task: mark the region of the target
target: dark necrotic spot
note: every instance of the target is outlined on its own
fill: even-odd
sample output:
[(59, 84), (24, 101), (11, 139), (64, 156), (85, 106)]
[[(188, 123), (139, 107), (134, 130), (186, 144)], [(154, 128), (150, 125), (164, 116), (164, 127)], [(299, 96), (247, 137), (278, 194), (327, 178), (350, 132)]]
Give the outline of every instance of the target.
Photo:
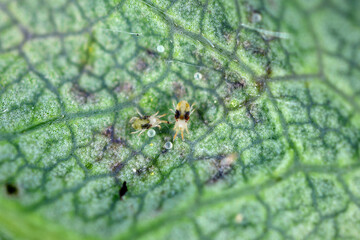
[(116, 162), (118, 163), (114, 163), (111, 167), (112, 172), (117, 173), (125, 166), (125, 163), (123, 162)]
[(8, 195), (12, 195), (13, 196), (18, 194), (18, 187), (15, 185), (11, 183), (7, 183), (5, 187), (6, 187), (6, 191)]
[(175, 113), (175, 119), (178, 119), (180, 117), (180, 113), (179, 110), (176, 110)]
[(151, 57), (157, 57), (157, 53), (149, 49), (146, 50), (147, 55), (149, 55)]
[(112, 135), (114, 130), (113, 127), (113, 126), (109, 127), (108, 127), (105, 132), (105, 136), (111, 136)]
[(148, 68), (148, 63), (144, 60), (146, 59), (139, 59), (136, 64), (136, 69), (141, 72)]
[(223, 179), (225, 177), (225, 173), (223, 171), (219, 170), (218, 172), (209, 179), (207, 183), (215, 183), (221, 179)]
[(78, 84), (74, 84), (71, 89), (71, 90), (75, 97), (77, 101), (83, 104), (87, 104), (88, 102), (88, 100), (93, 100), (94, 96), (89, 92), (88, 92), (84, 89), (79, 86)]
[(148, 172), (148, 168), (146, 167), (141, 167), (143, 168), (136, 169), (135, 173), (138, 177), (139, 176), (143, 174)]
[(266, 67), (266, 71), (267, 77), (271, 77), (270, 76), (272, 73), (272, 69), (270, 63), (268, 63), (268, 65)]
[[(114, 126), (111, 126), (107, 128), (103, 134), (104, 135), (109, 138), (110, 138), (111, 143), (119, 144), (121, 145), (125, 145), (126, 142), (125, 141), (123, 138), (115, 136), (115, 133)], [(106, 151), (108, 146), (105, 146), (103, 150), (104, 151)]]
[(114, 142), (114, 143), (122, 145), (125, 145), (125, 140), (120, 137), (119, 137), (115, 139)]
[(261, 80), (255, 82), (255, 86), (259, 93), (260, 93), (264, 92), (266, 85), (266, 78), (264, 78), (260, 79)]
[(185, 119), (187, 122), (190, 118), (190, 113), (188, 110), (185, 114)]
[(260, 56), (265, 56), (267, 52), (268, 51), (264, 49), (259, 47), (255, 47), (252, 49), (252, 53)]
[(123, 82), (119, 83), (114, 89), (116, 92), (122, 92), (126, 94), (128, 94), (134, 90), (134, 86), (131, 83), (127, 82)]
[(174, 94), (175, 94), (177, 98), (184, 98), (182, 97), (186, 95), (186, 91), (185, 88), (182, 83), (178, 82), (174, 82), (173, 84), (173, 88)]
[(124, 181), (121, 188), (120, 188), (119, 192), (119, 196), (122, 201), (123, 196), (125, 195), (128, 190), (127, 186), (126, 185), (126, 181)]
[(244, 88), (245, 84), (245, 82), (243, 81), (238, 81), (231, 83), (233, 89), (237, 89), (242, 88), (240, 89)]

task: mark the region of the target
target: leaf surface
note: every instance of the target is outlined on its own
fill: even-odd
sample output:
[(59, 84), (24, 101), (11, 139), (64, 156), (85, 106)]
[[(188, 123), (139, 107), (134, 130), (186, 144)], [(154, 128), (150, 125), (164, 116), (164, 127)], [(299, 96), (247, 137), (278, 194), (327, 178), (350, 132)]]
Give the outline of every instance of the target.
[[(3, 190), (0, 196), (0, 239), (39, 239), (46, 235), (50, 239), (75, 239), (355, 239), (360, 235), (360, 57), (359, 46), (360, 32), (359, 1), (241, 0), (128, 0), (20, 1), (0, 0), (0, 180)], [(164, 147), (165, 143), (172, 140), (174, 117), (169, 110), (179, 100), (186, 100), (196, 108), (189, 122), (189, 134), (185, 134), (185, 142), (178, 137), (170, 150)], [(136, 115), (137, 108), (143, 114), (166, 113), (171, 125), (163, 124), (154, 137), (133, 135), (129, 120)]]

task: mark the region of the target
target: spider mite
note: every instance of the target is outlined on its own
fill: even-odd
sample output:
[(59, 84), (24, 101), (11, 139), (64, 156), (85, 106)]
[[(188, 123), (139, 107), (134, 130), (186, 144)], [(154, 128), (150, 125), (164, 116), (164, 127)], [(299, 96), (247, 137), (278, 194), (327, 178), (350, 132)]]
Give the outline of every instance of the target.
[(193, 104), (190, 106), (188, 102), (183, 100), (184, 101), (180, 101), (176, 106), (176, 108), (174, 104), (174, 109), (176, 110), (171, 109), (171, 111), (175, 114), (175, 118), (176, 122), (174, 128), (174, 129), (176, 132), (173, 138), (175, 140), (176, 137), (179, 131), (181, 132), (182, 140), (184, 140), (184, 135), (183, 133), (185, 129), (188, 134), (189, 134), (188, 127), (188, 125), (187, 125), (190, 118), (190, 116), (194, 111), (196, 109), (193, 109), (194, 104)]
[(132, 134), (140, 133), (138, 135), (140, 136), (142, 133), (149, 129), (157, 127), (160, 129), (161, 129), (160, 123), (168, 123), (169, 125), (169, 121), (161, 120), (160, 118), (165, 116), (167, 114), (165, 114), (158, 116), (158, 112), (150, 116), (144, 115), (142, 115), (137, 109), (137, 113), (138, 113), (140, 117), (132, 117), (129, 122), (132, 123), (132, 127), (137, 131), (132, 132)]

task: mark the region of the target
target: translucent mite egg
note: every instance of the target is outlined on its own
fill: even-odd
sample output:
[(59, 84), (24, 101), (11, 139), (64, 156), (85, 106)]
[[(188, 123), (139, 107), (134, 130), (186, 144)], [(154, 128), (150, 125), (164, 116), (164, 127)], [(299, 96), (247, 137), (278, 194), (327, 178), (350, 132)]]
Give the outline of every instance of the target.
[(262, 17), (260, 13), (254, 12), (251, 17), (251, 21), (254, 23), (257, 23), (261, 21), (262, 19)]
[(165, 49), (164, 46), (160, 45), (158, 46), (157, 47), (157, 51), (161, 53), (164, 52)]
[(150, 137), (151, 138), (155, 136), (156, 134), (155, 130), (151, 129), (150, 130), (149, 129), (147, 133), (148, 137)]
[(168, 150), (172, 148), (173, 146), (173, 144), (172, 143), (168, 141), (168, 143), (167, 141), (164, 145), (165, 149), (169, 149)]
[(196, 80), (200, 80), (202, 78), (202, 74), (198, 72), (197, 71), (194, 75), (194, 77)]

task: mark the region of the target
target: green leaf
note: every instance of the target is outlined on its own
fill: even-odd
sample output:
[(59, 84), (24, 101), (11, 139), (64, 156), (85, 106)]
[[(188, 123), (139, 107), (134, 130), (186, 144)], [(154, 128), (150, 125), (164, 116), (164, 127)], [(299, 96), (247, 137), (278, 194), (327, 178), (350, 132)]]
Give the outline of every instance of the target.
[[(359, 0), (312, 1), (294, 0), (265, 0), (244, 1), (238, 0), (126, 0), (22, 1), (0, 0), (0, 186), (0, 239), (306, 239), (357, 239), (360, 234), (360, 33)], [(172, 141), (174, 117), (169, 110), (179, 100), (186, 100), (196, 108), (189, 121), (189, 134), (185, 134), (185, 141), (176, 138), (171, 149), (165, 149), (165, 142)], [(137, 109), (145, 115), (166, 114), (171, 125), (162, 124), (152, 139), (145, 133), (140, 136), (134, 135), (129, 119), (137, 115)]]

